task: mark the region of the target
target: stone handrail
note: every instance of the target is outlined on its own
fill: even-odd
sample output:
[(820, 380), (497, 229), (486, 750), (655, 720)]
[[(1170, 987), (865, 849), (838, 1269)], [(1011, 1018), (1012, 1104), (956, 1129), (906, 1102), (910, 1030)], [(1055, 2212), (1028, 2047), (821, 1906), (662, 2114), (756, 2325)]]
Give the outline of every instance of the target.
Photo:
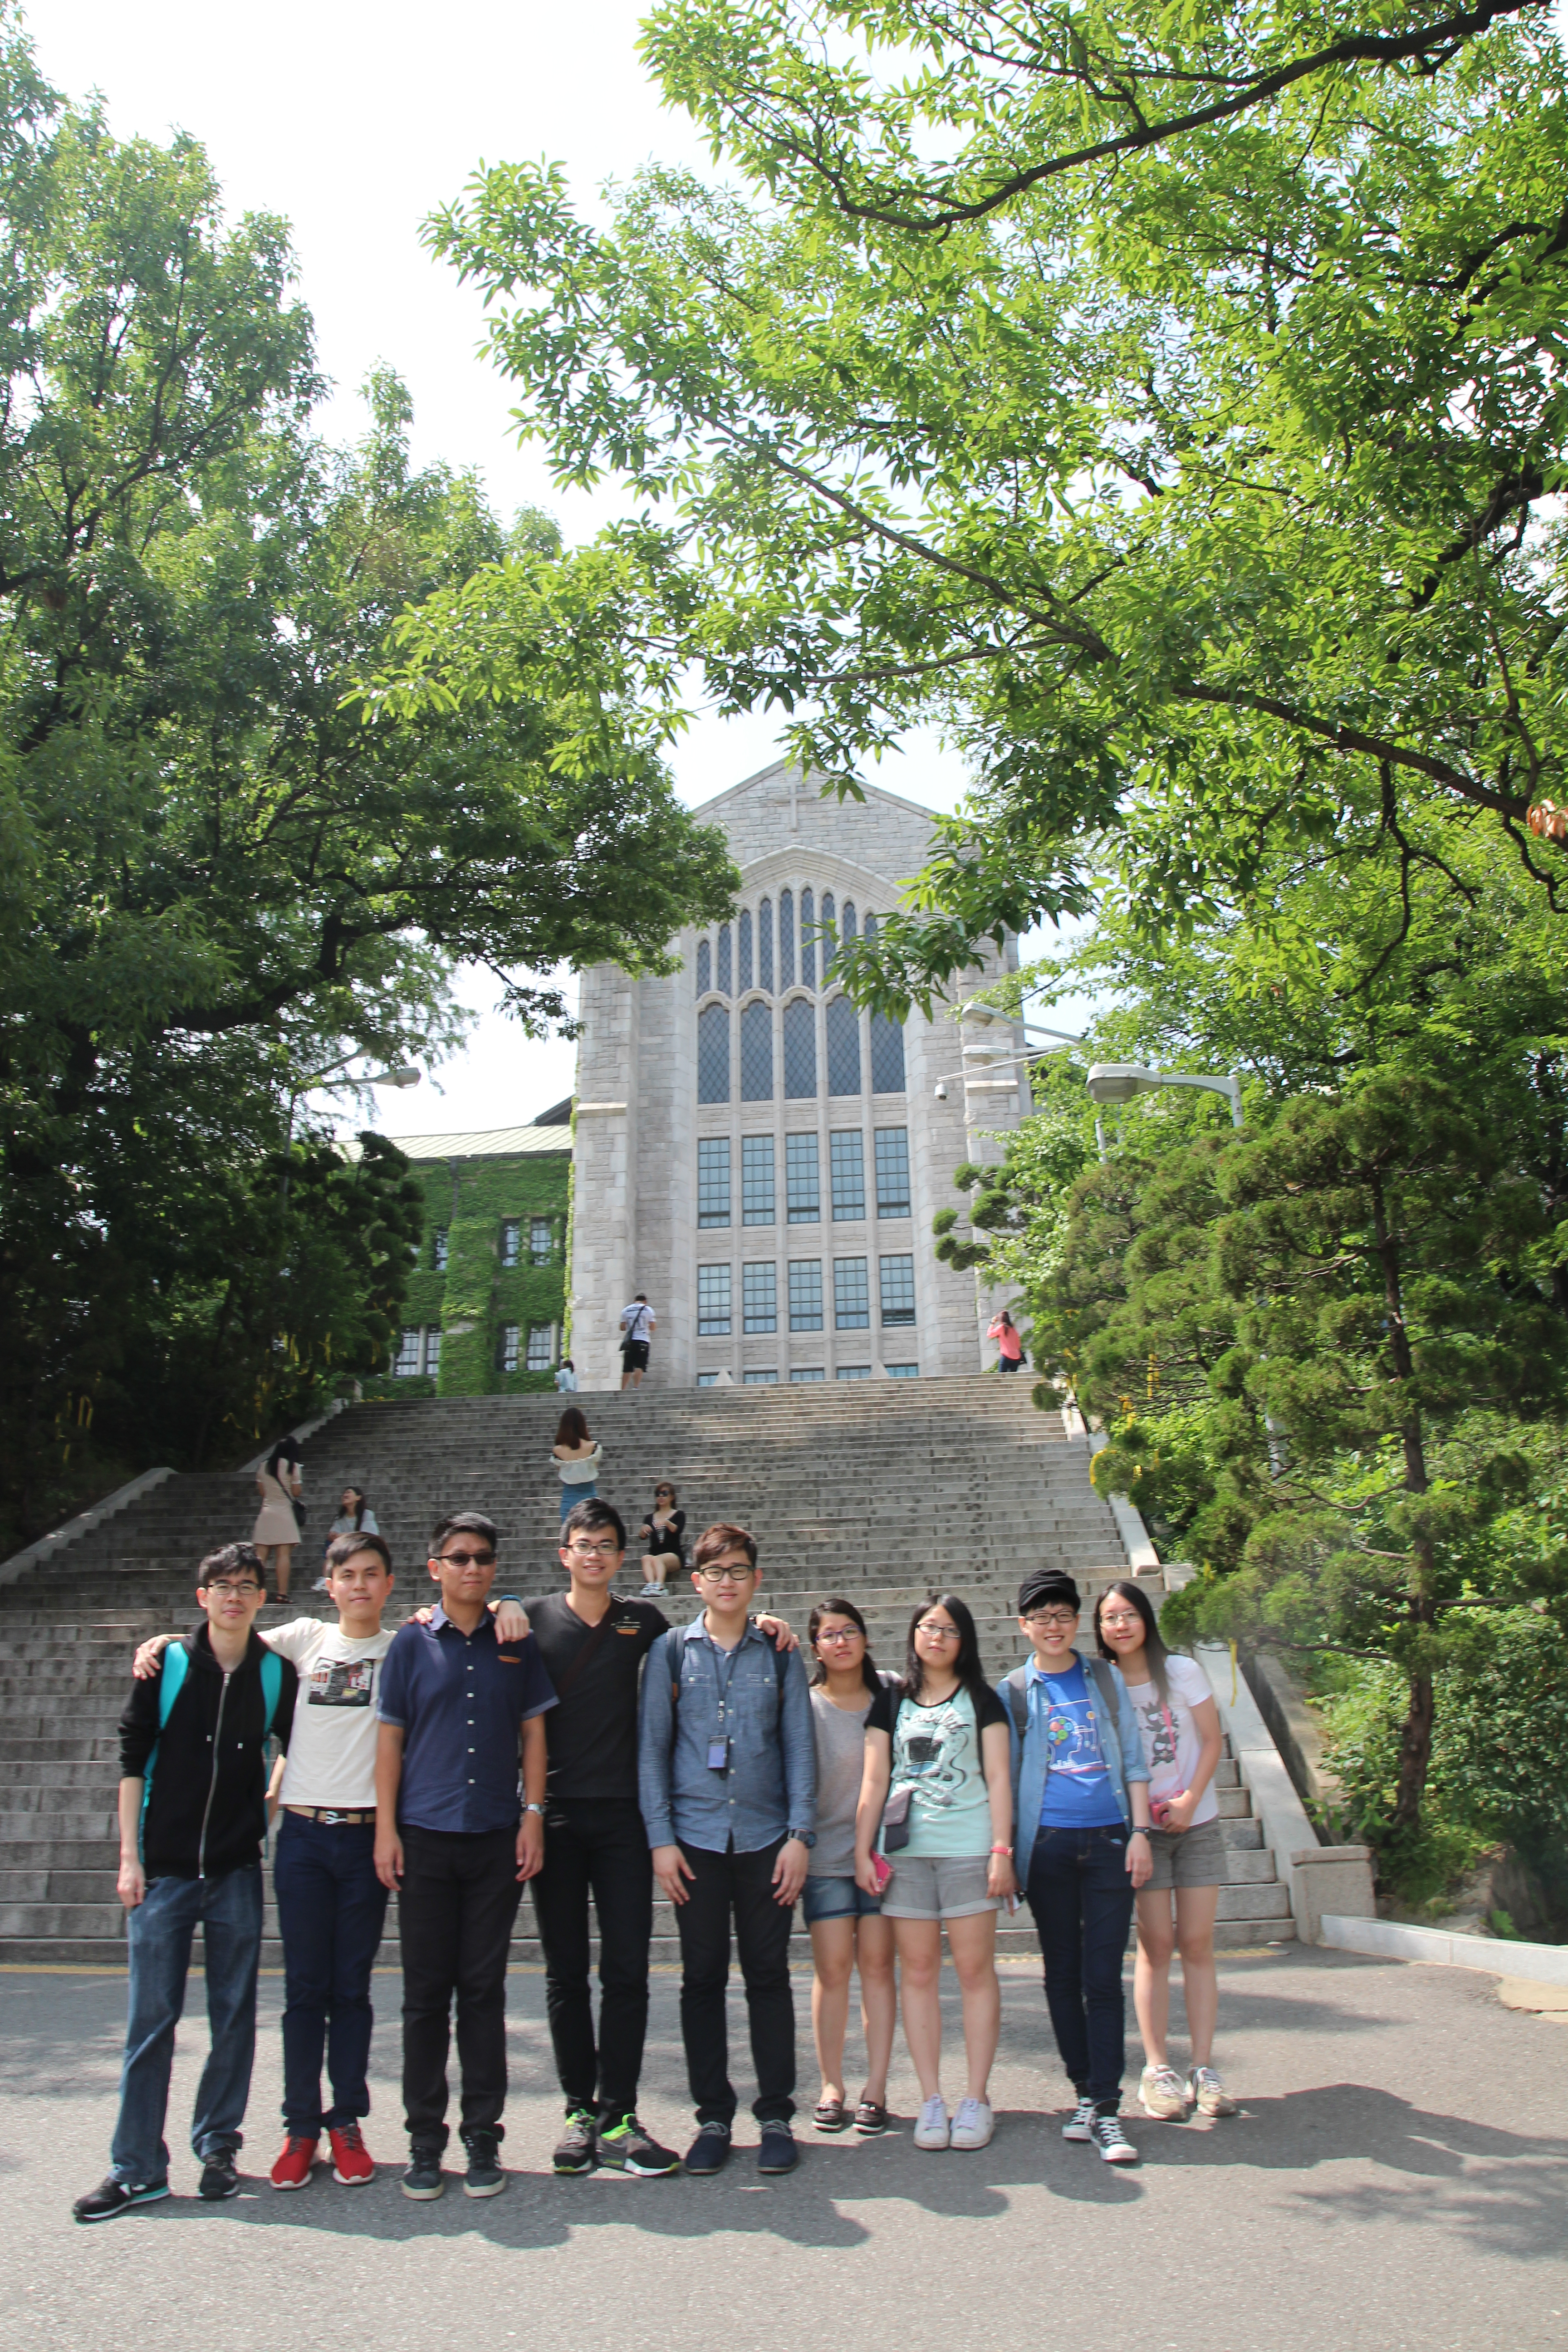
[(56, 1556), (145, 1494), (175, 1475), (171, 1466), (160, 1466), (144, 1471), (79, 1515), (0, 1563), (0, 1586), (16, 1580), (35, 1566), (47, 1565)]

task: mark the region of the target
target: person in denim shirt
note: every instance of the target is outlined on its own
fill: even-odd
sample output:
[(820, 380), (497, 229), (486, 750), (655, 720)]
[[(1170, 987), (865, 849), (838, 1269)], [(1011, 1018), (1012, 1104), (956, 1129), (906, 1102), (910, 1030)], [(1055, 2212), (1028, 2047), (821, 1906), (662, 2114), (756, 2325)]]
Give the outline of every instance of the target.
[(1012, 1728), (1015, 1790), (1015, 1868), (1034, 1915), (1044, 1957), (1047, 2001), (1061, 2060), (1077, 2093), (1077, 2106), (1064, 2127), (1064, 2138), (1093, 2142), (1108, 2163), (1138, 2161), (1119, 2119), (1125, 2030), (1122, 1964), (1137, 1888), (1150, 1874), (1148, 1771), (1134, 1709), (1119, 1670), (1100, 1659), (1086, 1664), (1073, 1646), (1081, 1612), (1078, 1588), (1062, 1571), (1042, 1571), (1024, 1580), (1018, 1597), (1020, 1625), (1034, 1648), (1034, 1660), (998, 1685)]
[(695, 1547), (692, 1580), (707, 1606), (685, 1631), (674, 1630), (650, 1653), (644, 1676), (639, 1723), (639, 1798), (659, 1886), (675, 1907), (682, 1954), (681, 2026), (699, 2129), (685, 2163), (689, 2173), (715, 2174), (728, 2158), (737, 2099), (729, 2077), (725, 2005), (731, 1917), (744, 1981), (757, 2092), (752, 2110), (761, 2126), (760, 2170), (772, 2174), (793, 2170), (798, 2156), (790, 2127), (795, 2076), (795, 2014), (788, 1971), (789, 1930), (815, 1840), (816, 1745), (807, 1682), (798, 1652), (781, 1656), (747, 1615), (760, 1579), (754, 1540), (744, 1529), (721, 1524), (707, 1530)]

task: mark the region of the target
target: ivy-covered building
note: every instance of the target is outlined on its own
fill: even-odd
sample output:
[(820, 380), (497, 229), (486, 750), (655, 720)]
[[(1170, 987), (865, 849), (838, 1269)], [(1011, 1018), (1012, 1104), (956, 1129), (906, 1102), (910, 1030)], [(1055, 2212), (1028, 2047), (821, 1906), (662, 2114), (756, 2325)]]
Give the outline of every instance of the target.
[(425, 1225), (404, 1308), (405, 1320), (390, 1372), (364, 1388), (367, 1395), (400, 1397), (521, 1392), (550, 1390), (565, 1346), (567, 1264), (572, 1181), (571, 1099), (567, 1099), (528, 1126), (447, 1134), (409, 1135), (391, 1139), (406, 1154), (427, 1202)]

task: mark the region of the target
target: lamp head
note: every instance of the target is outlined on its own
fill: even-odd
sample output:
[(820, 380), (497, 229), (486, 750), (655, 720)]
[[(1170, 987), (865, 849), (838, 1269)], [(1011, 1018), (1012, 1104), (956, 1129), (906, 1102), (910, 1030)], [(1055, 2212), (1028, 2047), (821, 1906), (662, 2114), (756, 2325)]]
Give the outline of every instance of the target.
[(936, 1085), (934, 1090), (935, 1099), (940, 1102), (945, 1102), (948, 1098), (948, 1088), (946, 1081), (939, 1081)]
[(1131, 1064), (1095, 1064), (1089, 1071), (1086, 1083), (1089, 1097), (1098, 1104), (1121, 1103), (1159, 1084), (1155, 1075), (1143, 1066)]

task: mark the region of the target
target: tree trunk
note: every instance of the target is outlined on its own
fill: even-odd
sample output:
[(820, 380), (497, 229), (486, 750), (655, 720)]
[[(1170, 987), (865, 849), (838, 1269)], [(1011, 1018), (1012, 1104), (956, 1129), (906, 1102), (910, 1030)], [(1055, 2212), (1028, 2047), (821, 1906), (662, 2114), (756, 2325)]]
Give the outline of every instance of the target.
[(1435, 1708), (1434, 1682), (1430, 1673), (1423, 1670), (1411, 1674), (1408, 1684), (1407, 1711), (1401, 1733), (1397, 1787), (1392, 1825), (1396, 1832), (1414, 1833), (1420, 1829), (1421, 1809), (1432, 1751)]
[[(1406, 1580), (1406, 1617), (1416, 1662), (1407, 1668), (1407, 1710), (1401, 1735), (1395, 1804), (1391, 1825), (1396, 1832), (1417, 1832), (1432, 1750), (1435, 1708), (1434, 1681), (1428, 1664), (1428, 1638), (1436, 1621), (1436, 1571), (1431, 1539), (1419, 1537), (1412, 1545)], [(1375, 1172), (1371, 1179), (1377, 1251), (1382, 1268), (1395, 1382), (1405, 1389), (1406, 1402), (1400, 1423), (1406, 1493), (1426, 1494), (1429, 1485), (1420, 1412), (1408, 1400), (1408, 1384), (1414, 1378), (1414, 1362), (1404, 1313), (1398, 1239), (1390, 1228), (1381, 1178)]]

